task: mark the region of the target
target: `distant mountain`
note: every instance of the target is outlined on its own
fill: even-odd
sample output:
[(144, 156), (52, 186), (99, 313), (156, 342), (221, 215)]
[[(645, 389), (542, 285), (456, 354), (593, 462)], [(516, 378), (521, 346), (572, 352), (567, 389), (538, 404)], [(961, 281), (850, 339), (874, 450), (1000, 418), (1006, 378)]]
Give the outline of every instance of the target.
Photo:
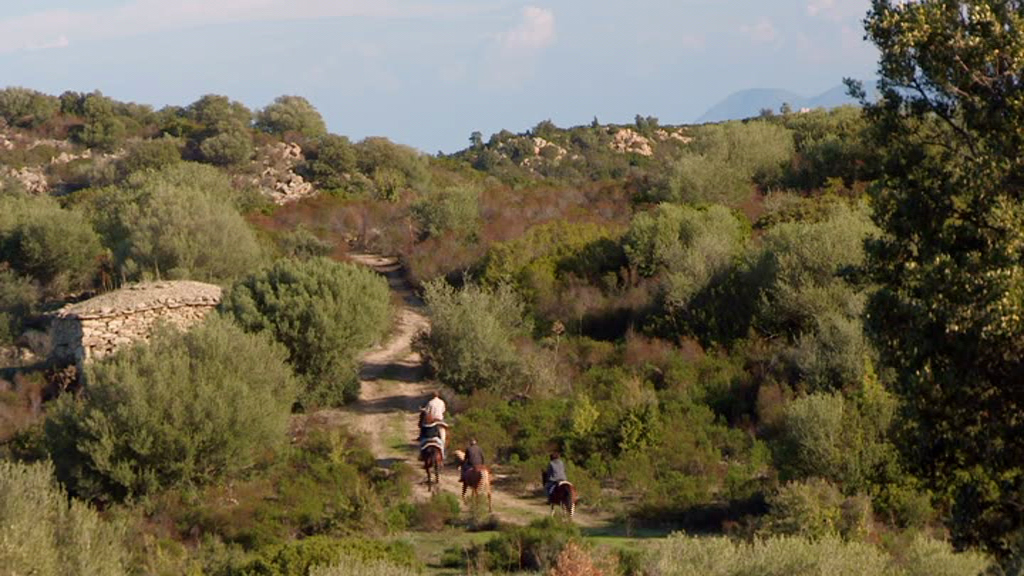
[(803, 108), (815, 109), (819, 107), (832, 108), (857, 102), (846, 94), (846, 85), (838, 85), (819, 95), (808, 98), (787, 90), (777, 89), (750, 89), (733, 93), (712, 107), (698, 119), (697, 123), (715, 122), (753, 117), (758, 115), (762, 109), (770, 109), (777, 113), (784, 102), (788, 103), (795, 112)]

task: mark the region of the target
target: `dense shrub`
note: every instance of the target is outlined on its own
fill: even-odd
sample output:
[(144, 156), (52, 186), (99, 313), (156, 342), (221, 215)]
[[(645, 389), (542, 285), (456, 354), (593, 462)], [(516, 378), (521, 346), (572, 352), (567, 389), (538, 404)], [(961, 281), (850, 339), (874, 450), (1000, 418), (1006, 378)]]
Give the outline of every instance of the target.
[(358, 574), (362, 576), (414, 576), (420, 574), (420, 571), (411, 567), (381, 561), (373, 562), (363, 561), (350, 558), (345, 559), (330, 566), (312, 568), (308, 576), (348, 576), (352, 574)]
[(0, 197), (0, 268), (4, 264), (20, 275), (34, 279), (49, 293), (56, 294), (90, 288), (98, 270), (101, 249), (99, 238), (85, 216), (79, 211), (62, 209), (52, 198), (5, 195)]
[(466, 392), (479, 388), (486, 388), (510, 392), (525, 389), (531, 382), (531, 367), (516, 347), (514, 337), (529, 335), (530, 327), (522, 302), (507, 284), (492, 290), (470, 284), (460, 291), (441, 279), (426, 283), (424, 294), (433, 324), (423, 343), (428, 361), (442, 382), (461, 392)]
[(561, 552), (572, 540), (580, 538), (580, 530), (574, 524), (563, 522), (553, 517), (532, 521), (528, 526), (523, 527), (515, 526), (505, 530), (482, 546), (475, 546), (469, 553), (471, 564), (478, 570), (522, 571), (527, 570), (546, 572), (550, 568), (554, 567)]
[(312, 174), (311, 180), (321, 189), (327, 191), (345, 191), (349, 186), (350, 176), (356, 172), (356, 152), (348, 137), (328, 134), (316, 140), (305, 152), (309, 170)]
[(181, 162), (181, 153), (183, 142), (175, 138), (166, 136), (158, 139), (144, 140), (133, 142), (129, 145), (125, 154), (118, 162), (118, 170), (121, 176), (126, 176), (144, 170), (158, 170)]
[(825, 480), (814, 479), (802, 482), (789, 482), (768, 498), (769, 514), (763, 520), (762, 534), (767, 535), (791, 535), (818, 538), (837, 535), (847, 539), (860, 539), (868, 533), (871, 515), (870, 500), (856, 497), (844, 498), (837, 488)]
[(472, 186), (464, 185), (445, 188), (427, 193), (411, 207), (412, 215), (422, 236), (427, 237), (435, 237), (450, 231), (463, 238), (475, 231), (479, 223), (478, 190)]
[(790, 161), (793, 150), (793, 140), (791, 132), (783, 127), (760, 121), (742, 123), (736, 122), (702, 126), (695, 133), (695, 140), (682, 154), (655, 177), (650, 194), (653, 200), (691, 203), (713, 202), (734, 206), (749, 198), (755, 182), (763, 186), (772, 185), (781, 178), (785, 164)]
[(225, 166), (238, 165), (252, 158), (254, 151), (251, 133), (242, 129), (232, 129), (209, 137), (203, 140), (199, 146), (202, 159), (216, 165)]
[(54, 116), (59, 110), (59, 103), (58, 98), (29, 89), (18, 87), (8, 87), (0, 90), (0, 116), (8, 125), (20, 127), (32, 127), (40, 125)]
[(284, 134), (288, 132), (294, 132), (310, 138), (325, 135), (327, 131), (323, 118), (308, 100), (300, 96), (291, 96), (286, 95), (276, 98), (274, 102), (256, 114), (256, 127), (267, 132), (277, 134)]
[(39, 289), (32, 281), (9, 270), (0, 268), (0, 345), (12, 343), (21, 333), (23, 320), (35, 310), (40, 298)]
[(215, 317), (185, 334), (168, 330), (156, 334), (148, 345), (138, 345), (91, 365), (87, 373), (88, 385), (82, 397), (62, 396), (55, 405), (45, 427), (59, 478), (76, 494), (91, 499), (106, 500), (145, 495), (159, 488), (208, 481), (251, 465), (258, 454), (281, 443), (296, 390), (293, 377), (285, 362), (285, 350), (260, 335), (248, 335), (228, 320)]
[(47, 464), (25, 464), (0, 460), (0, 524), (3, 528), (3, 536), (0, 540), (0, 564), (6, 574), (30, 574), (42, 576), (72, 575), (121, 576), (127, 572), (129, 558), (123, 544), (125, 529), (121, 523), (103, 521), (95, 510), (77, 500), (68, 501), (67, 496), (54, 480), (51, 466)]
[(662, 204), (654, 212), (637, 214), (623, 240), (624, 249), (631, 265), (643, 275), (649, 276), (665, 272), (665, 296), (670, 309), (685, 308), (693, 296), (706, 287), (713, 277), (725, 271), (740, 254), (749, 235), (749, 227), (745, 225), (727, 208), (717, 205), (702, 209), (666, 204)]
[(865, 299), (863, 291), (842, 276), (864, 262), (864, 241), (877, 230), (869, 221), (865, 206), (850, 207), (845, 204), (836, 204), (827, 218), (817, 221), (787, 221), (772, 227), (765, 233), (760, 253), (754, 256), (750, 276), (752, 283), (760, 287), (761, 293), (754, 319), (756, 328), (764, 334), (785, 335), (793, 347), (788, 358), (800, 380), (813, 390), (837, 389), (860, 382), (864, 376), (864, 359), (871, 353), (863, 334), (861, 316)]
[[(404, 568), (408, 571), (416, 562), (411, 546), (403, 542), (386, 543), (381, 541), (357, 538), (336, 539), (320, 536), (315, 536), (283, 545), (274, 547), (261, 553), (258, 558), (242, 569), (242, 573), (253, 576), (308, 576), (316, 567), (325, 567), (320, 573), (335, 574), (336, 570), (327, 569), (331, 565), (340, 565), (343, 561), (346, 568), (368, 565), (372, 566), (383, 564)], [(358, 571), (349, 571), (345, 574), (363, 574)], [(386, 571), (381, 574), (391, 574)], [(408, 572), (396, 572), (402, 574)]]
[(249, 332), (266, 332), (288, 349), (290, 362), (306, 385), (302, 400), (305, 405), (332, 405), (351, 401), (358, 397), (357, 354), (377, 341), (390, 326), (390, 295), (386, 281), (370, 269), (352, 264), (341, 264), (322, 257), (303, 261), (282, 260), (235, 283), (221, 307)]
[(888, 557), (883, 551), (868, 544), (842, 541), (832, 536), (812, 541), (801, 537), (780, 537), (757, 539), (750, 543), (732, 541), (723, 537), (695, 537), (676, 533), (655, 546), (654, 559), (649, 567), (652, 572), (666, 576), (744, 576), (754, 574), (761, 576), (815, 576), (823, 573), (832, 576), (858, 576), (868, 574), (882, 576), (923, 576), (928, 573), (946, 576), (976, 576), (988, 565), (988, 561), (976, 553), (954, 554), (947, 544), (915, 544), (915, 564)]
[(192, 164), (180, 164), (158, 172), (138, 174), (119, 187), (79, 193), (84, 197), (79, 201), (87, 206), (105, 243), (112, 252), (115, 267), (121, 279), (129, 281), (154, 278), (189, 279), (212, 281), (232, 280), (258, 266), (262, 259), (262, 251), (254, 233), (236, 209), (237, 194), (230, 186), (224, 187), (225, 177), (215, 172), (206, 172)]

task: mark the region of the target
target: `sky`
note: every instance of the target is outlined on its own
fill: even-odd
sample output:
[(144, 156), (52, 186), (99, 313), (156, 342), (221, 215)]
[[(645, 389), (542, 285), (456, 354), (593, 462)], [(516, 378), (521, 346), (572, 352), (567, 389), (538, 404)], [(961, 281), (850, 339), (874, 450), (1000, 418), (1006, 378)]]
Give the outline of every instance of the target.
[(358, 140), (368, 136), (384, 136), (427, 152), (452, 152), (467, 146), (470, 133), (524, 132), (546, 118), (563, 127), (589, 123), (595, 116), (603, 123), (629, 123), (638, 114), (658, 117), (662, 124), (690, 123), (732, 92), (753, 88), (782, 88), (810, 97), (840, 84), (844, 77), (872, 78), (878, 53), (863, 37), (862, 21), (870, 0), (301, 0), (1, 0), (0, 5), (0, 86), (22, 86), (50, 93), (99, 90), (116, 99), (154, 105), (187, 105), (205, 94), (224, 94), (257, 110), (285, 93), (306, 97), (322, 113), (330, 131)]

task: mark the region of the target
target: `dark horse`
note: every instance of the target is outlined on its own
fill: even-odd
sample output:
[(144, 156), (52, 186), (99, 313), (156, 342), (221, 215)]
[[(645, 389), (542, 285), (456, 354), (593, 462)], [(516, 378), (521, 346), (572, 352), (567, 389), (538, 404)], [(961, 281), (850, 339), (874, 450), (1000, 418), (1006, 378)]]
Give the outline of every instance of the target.
[(562, 508), (565, 512), (570, 520), (573, 518), (576, 503), (578, 499), (576, 489), (571, 483), (566, 481), (558, 484), (548, 496), (548, 502), (551, 508), (551, 514), (554, 514), (556, 506)]
[(442, 452), (440, 447), (434, 444), (428, 444), (421, 449), (421, 458), (426, 474), (428, 487), (432, 485), (431, 471), (433, 468), (434, 476), (434, 481), (439, 487), (440, 479), (439, 471), (442, 464)]
[[(421, 451), (420, 456), (426, 473), (428, 486), (432, 486), (431, 471), (433, 467), (435, 483), (439, 486), (440, 480), (439, 471), (443, 463), (440, 432), (437, 427), (427, 428), (427, 420), (425, 411), (420, 411), (419, 418), (419, 424), (421, 435)], [(426, 432), (430, 429), (430, 435)]]

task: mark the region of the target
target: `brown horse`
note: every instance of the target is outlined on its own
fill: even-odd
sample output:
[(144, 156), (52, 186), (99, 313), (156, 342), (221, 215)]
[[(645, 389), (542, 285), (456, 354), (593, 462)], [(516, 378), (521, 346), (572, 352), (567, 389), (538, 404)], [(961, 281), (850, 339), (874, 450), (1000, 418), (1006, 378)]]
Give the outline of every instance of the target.
[[(467, 490), (472, 490), (473, 501), (476, 502), (481, 491), (487, 495), (488, 513), (493, 512), (492, 502), (491, 473), (488, 467), (484, 466), (467, 469), (460, 481), (463, 483), (461, 499), (465, 504)], [(465, 453), (461, 450), (456, 450), (454, 453), (457, 463), (461, 467), (465, 459)]]
[(428, 487), (433, 486), (431, 475), (431, 469), (433, 469), (436, 485), (439, 486), (440, 482), (440, 476), (439, 471), (442, 464), (442, 452), (440, 447), (434, 444), (428, 444), (421, 449), (421, 458), (426, 474)]
[(573, 518), (576, 503), (578, 499), (577, 493), (575, 488), (571, 483), (566, 481), (558, 484), (549, 495), (548, 502), (551, 508), (551, 514), (554, 515), (556, 506), (564, 510), (570, 520)]

